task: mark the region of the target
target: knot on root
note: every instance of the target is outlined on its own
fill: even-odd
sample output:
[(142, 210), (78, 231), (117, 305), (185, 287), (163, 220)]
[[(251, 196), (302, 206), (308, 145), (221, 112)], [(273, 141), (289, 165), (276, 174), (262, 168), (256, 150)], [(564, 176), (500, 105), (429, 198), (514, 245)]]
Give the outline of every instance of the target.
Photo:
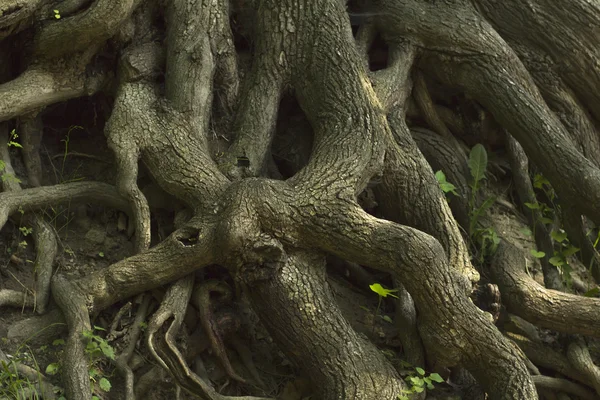
[(243, 253), (241, 259), (243, 260), (237, 272), (237, 279), (246, 284), (251, 284), (257, 281), (262, 281), (271, 279), (280, 270), (287, 260), (287, 256), (282, 243), (266, 234), (262, 233), (254, 240), (249, 242), (247, 246), (243, 249)]

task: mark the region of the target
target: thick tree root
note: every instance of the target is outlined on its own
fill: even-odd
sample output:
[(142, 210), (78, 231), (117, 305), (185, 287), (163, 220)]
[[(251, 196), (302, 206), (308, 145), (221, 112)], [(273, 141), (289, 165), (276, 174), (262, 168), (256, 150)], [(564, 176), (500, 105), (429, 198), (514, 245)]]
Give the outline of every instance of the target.
[(580, 338), (573, 338), (568, 346), (567, 353), (567, 358), (576, 369), (590, 382), (592, 387), (595, 389), (596, 393), (600, 396), (600, 369), (594, 362), (584, 341)]
[[(533, 227), (537, 249), (548, 255), (541, 260), (545, 286), (550, 289), (559, 290), (563, 289), (562, 279), (559, 274), (558, 268), (549, 263), (550, 256), (554, 253), (554, 249), (550, 234), (545, 224), (542, 223), (542, 216), (540, 210), (536, 209), (524, 210), (529, 222), (529, 225)], [(527, 157), (521, 146), (509, 133), (505, 134), (508, 157), (515, 184), (519, 198), (522, 204), (528, 203), (533, 204), (537, 203), (533, 186), (529, 177), (529, 165)]]
[(491, 272), (502, 293), (503, 302), (511, 312), (539, 326), (566, 333), (579, 334), (595, 337), (600, 337), (600, 315), (596, 312), (600, 304), (600, 299), (574, 295), (544, 288), (527, 275), (525, 267), (525, 256), (519, 248), (507, 242), (502, 242), (499, 247), (492, 263)]
[(540, 376), (532, 376), (532, 379), (536, 385), (536, 387), (549, 389), (556, 391), (572, 394), (582, 399), (587, 400), (597, 400), (597, 396), (583, 387), (579, 385), (568, 380), (544, 376), (538, 375)]
[[(288, 254), (288, 261), (272, 280), (258, 283), (249, 293), (256, 312), (278, 342), (283, 344), (282, 349), (290, 359), (301, 368), (303, 372), (311, 381), (317, 397), (325, 399), (341, 398), (348, 399), (394, 398), (404, 387), (390, 364), (383, 361), (381, 353), (371, 351), (372, 344), (359, 337), (340, 313), (326, 285), (323, 263), (319, 256), (305, 253)], [(321, 364), (321, 368), (313, 367)]]

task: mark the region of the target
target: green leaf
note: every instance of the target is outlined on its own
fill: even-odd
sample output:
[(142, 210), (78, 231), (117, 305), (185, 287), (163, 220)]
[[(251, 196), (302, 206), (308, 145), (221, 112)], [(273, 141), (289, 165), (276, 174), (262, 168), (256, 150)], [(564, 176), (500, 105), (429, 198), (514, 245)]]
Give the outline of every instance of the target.
[(447, 182), (445, 174), (440, 170), (435, 173), (436, 180), (437, 180), (440, 186), (440, 187), (444, 193), (451, 193), (457, 196), (458, 196), (458, 194), (455, 189), (457, 188), (452, 184), (453, 183)]
[(444, 193), (451, 193), (456, 196), (458, 196), (458, 192), (456, 192), (456, 188), (453, 184), (448, 182), (445, 182), (440, 184), (440, 187)]
[(429, 375), (429, 377), (430, 379), (435, 382), (440, 383), (444, 382), (444, 379), (437, 373), (433, 373)]
[(554, 222), (553, 219), (545, 217), (540, 217), (539, 221), (540, 220), (543, 224), (549, 225), (547, 224), (552, 224)]
[(112, 386), (109, 380), (103, 377), (103, 378), (100, 379), (99, 384), (100, 387), (103, 391), (108, 392), (110, 391)]
[(378, 283), (375, 283), (369, 286), (371, 290), (379, 295), (379, 296), (384, 298), (388, 296), (391, 296), (395, 298), (399, 298), (395, 295), (391, 293), (393, 293), (398, 291), (398, 289), (387, 289)]
[(560, 243), (562, 243), (567, 237), (567, 233), (563, 231), (552, 231), (551, 233), (551, 237), (556, 241)]
[(534, 210), (534, 209), (538, 209), (540, 208), (540, 204), (536, 202), (537, 203), (533, 203), (525, 202), (524, 205), (528, 208)]
[(574, 246), (569, 246), (561, 252), (564, 257), (569, 257), (580, 251), (580, 249)]
[(437, 180), (440, 184), (446, 182), (446, 177), (442, 170), (437, 170), (439, 171), (435, 172), (435, 176)]
[(423, 385), (423, 381), (422, 378), (414, 376), (410, 376), (412, 377), (409, 377), (410, 382), (415, 386), (421, 386)]
[(94, 330), (101, 331), (106, 331), (106, 329), (105, 329), (100, 326), (98, 326), (94, 325)]
[(53, 346), (64, 345), (65, 343), (63, 339), (55, 339), (52, 343)]
[(468, 163), (474, 182), (478, 182), (485, 178), (485, 172), (487, 168), (488, 159), (486, 149), (480, 144), (476, 144), (471, 150), (469, 157)]
[(538, 258), (543, 258), (545, 256), (545, 252), (541, 251), (538, 251), (534, 249), (531, 249), (530, 252), (534, 257), (540, 259)]
[(9, 147), (22, 148), (22, 144), (21, 146), (18, 142), (10, 141), (9, 140), (8, 145)]
[(425, 375), (425, 371), (421, 368), (420, 367), (416, 367), (415, 369), (417, 372), (418, 373), (422, 376)]
[(480, 207), (474, 210), (471, 217), (470, 226), (470, 232), (473, 233), (475, 232), (475, 229), (480, 218), (494, 203), (496, 201), (496, 197), (488, 197), (483, 203)]
[(381, 317), (383, 318), (382, 319), (387, 322), (391, 324), (393, 323), (393, 321), (389, 316), (385, 315)]
[(584, 294), (585, 297), (597, 297), (600, 293), (600, 287), (596, 287), (589, 290), (585, 293)]
[(115, 353), (113, 348), (107, 343), (103, 341), (100, 345), (102, 352), (106, 357), (112, 360), (116, 359), (115, 358)]
[(532, 236), (532, 232), (530, 228), (526, 227), (524, 228), (523, 228), (519, 231), (522, 233), (526, 236)]
[(554, 256), (549, 259), (549, 262), (553, 265), (559, 267), (565, 264), (562, 258), (558, 256)]
[(49, 375), (54, 375), (59, 372), (58, 371), (60, 367), (59, 363), (50, 363), (46, 368), (45, 372)]
[(413, 389), (415, 393), (422, 393), (425, 389), (421, 386), (415, 386)]
[(5, 168), (5, 164), (1, 159), (0, 161), (0, 170), (3, 170)]
[(534, 177), (533, 185), (535, 188), (542, 189), (544, 185), (550, 186), (550, 182), (542, 175), (540, 174), (536, 174)]

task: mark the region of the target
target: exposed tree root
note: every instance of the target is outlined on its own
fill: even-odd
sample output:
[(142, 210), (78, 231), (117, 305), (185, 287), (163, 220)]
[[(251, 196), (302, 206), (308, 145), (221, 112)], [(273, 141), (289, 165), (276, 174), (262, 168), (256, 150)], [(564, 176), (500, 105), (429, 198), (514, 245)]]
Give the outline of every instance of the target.
[[(547, 227), (542, 221), (542, 215), (539, 209), (524, 210), (523, 210), (527, 216), (529, 225), (533, 227), (537, 249), (548, 255), (541, 260), (545, 286), (550, 289), (561, 290), (563, 286), (559, 273), (558, 268), (549, 263), (549, 258), (554, 252), (553, 244)], [(523, 205), (526, 203), (533, 204), (537, 203), (532, 183), (529, 177), (529, 165), (527, 157), (521, 146), (510, 134), (505, 134), (508, 157), (515, 184), (520, 201)]]
[(492, 265), (491, 271), (502, 293), (503, 301), (511, 312), (539, 326), (566, 333), (579, 334), (595, 337), (600, 337), (600, 315), (596, 312), (600, 304), (600, 299), (573, 295), (545, 288), (535, 282), (527, 275), (525, 267), (525, 257), (522, 250), (507, 242), (503, 242), (499, 246)]
[(216, 329), (216, 325), (211, 307), (210, 297), (212, 292), (220, 294), (224, 300), (230, 300), (232, 295), (231, 290), (224, 282), (216, 281), (206, 281), (194, 289), (193, 302), (199, 311), (200, 319), (201, 324), (213, 350), (229, 377), (245, 384), (246, 380), (237, 374), (234, 370), (227, 356), (222, 336), (220, 332)]
[(118, 371), (124, 376), (125, 382), (125, 395), (127, 400), (135, 400), (134, 381), (133, 371), (129, 365), (129, 362), (132, 356), (142, 330), (142, 324), (146, 318), (150, 301), (150, 295), (139, 295), (137, 299), (140, 304), (133, 323), (132, 328), (127, 337), (128, 344), (115, 361)]
[(600, 395), (600, 369), (594, 362), (584, 341), (580, 338), (575, 338), (569, 343), (567, 351), (567, 357), (573, 366), (582, 374), (595, 390), (598, 395)]
[[(41, 184), (39, 150), (41, 119), (33, 114), (50, 104), (101, 90), (109, 75), (96, 51), (119, 52), (115, 102), (105, 132), (117, 165), (116, 187), (98, 183), (78, 183), (21, 190), (14, 182), (4, 182), (0, 200), (0, 229), (19, 209), (28, 212), (53, 204), (86, 201), (128, 211), (135, 231), (135, 255), (71, 282), (59, 274), (52, 281), (52, 295), (63, 312), (54, 311), (43, 323), (67, 321), (69, 330), (63, 365), (67, 395), (75, 400), (89, 397), (89, 375), (82, 333), (91, 329), (90, 316), (120, 301), (163, 285), (171, 284), (148, 328), (147, 346), (162, 368), (169, 370), (181, 388), (208, 400), (226, 400), (202, 374), (189, 369), (186, 345), (177, 342), (194, 286), (194, 271), (215, 264), (222, 265), (251, 296), (254, 309), (288, 358), (309, 378), (323, 400), (393, 398), (404, 389), (403, 380), (375, 347), (351, 329), (337, 307), (325, 280), (325, 254), (390, 273), (400, 288), (397, 309), (405, 355), (413, 364), (434, 369), (454, 368), (472, 386), (474, 399), (484, 396), (472, 378), (494, 399), (537, 399), (537, 392), (562, 391), (585, 399), (597, 397), (579, 383), (600, 391), (600, 374), (584, 342), (571, 337), (566, 356), (544, 351), (540, 344), (506, 333), (523, 350), (529, 359), (467, 297), (479, 279), (458, 226), (470, 227), (468, 204), (458, 199), (449, 205), (430, 169), (442, 169), (466, 199), (470, 195), (463, 149), (453, 135), (473, 122), (456, 118), (453, 110), (437, 104), (425, 81), (455, 87), (491, 112), (506, 131), (512, 171), (521, 202), (536, 203), (528, 173), (528, 158), (552, 182), (564, 209), (563, 226), (599, 278), (598, 252), (587, 236), (585, 217), (600, 225), (600, 138), (596, 121), (600, 119), (600, 77), (593, 25), (600, 9), (590, 2), (574, 1), (563, 7), (548, 0), (512, 1), (494, 8), (489, 0), (432, 2), (420, 0), (373, 0), (374, 12), (354, 40), (344, 3), (325, 0), (264, 0), (247, 12), (255, 14), (251, 68), (243, 74), (229, 21), (229, 1), (174, 0), (165, 5), (164, 18), (154, 1), (134, 13), (141, 0), (96, 0), (87, 7), (79, 0), (62, 2), (66, 18), (46, 21), (50, 5), (34, 0), (0, 5), (0, 39), (32, 26), (32, 62), (0, 86), (0, 122), (20, 116), (26, 167), (32, 187)], [(508, 243), (501, 243), (490, 270), (510, 311), (539, 326), (567, 333), (600, 337), (599, 299), (564, 294), (558, 270), (542, 259), (546, 289), (526, 275), (521, 252)], [(293, 93), (313, 134), (311, 151), (298, 155), (288, 181), (264, 178), (285, 176), (273, 162), (273, 144), (282, 97)], [(194, 216), (177, 220), (175, 232), (151, 249), (151, 208), (138, 184), (140, 160), (160, 188), (184, 203)], [(0, 305), (36, 304), (38, 312), (45, 312), (56, 247), (52, 231), (38, 218), (34, 223), (37, 254), (36, 298), (24, 302), (22, 293), (0, 291)], [(146, 294), (136, 316), (129, 343), (115, 363), (125, 377), (127, 399), (142, 398), (162, 370), (153, 368), (135, 384), (130, 359), (150, 302)], [(219, 283), (203, 282), (195, 299), (207, 338), (229, 376), (244, 383), (230, 363), (210, 305), (211, 290), (230, 295)], [(367, 72), (369, 48), (379, 32), (389, 48), (388, 67), (373, 73)], [(417, 128), (411, 134), (406, 123), (412, 76), (416, 77), (414, 97), (425, 121), (439, 136)], [(373, 186), (381, 220), (363, 211), (356, 199), (370, 181)], [(531, 215), (538, 249), (552, 255), (553, 243), (538, 214)], [(237, 341), (236, 346), (255, 382), (262, 384), (248, 351)], [(535, 365), (552, 368), (579, 382), (543, 376)], [(230, 148), (213, 155), (219, 137), (232, 140)], [(1, 148), (6, 173), (13, 173), (6, 146)], [(516, 30), (505, 16), (512, 15), (520, 23)], [(39, 327), (31, 321), (20, 326)]]
[(531, 377), (537, 387), (551, 389), (555, 391), (563, 392), (575, 395), (585, 400), (594, 400), (598, 398), (595, 395), (581, 386), (568, 380), (537, 375)]
[(50, 204), (58, 205), (90, 202), (121, 210), (130, 213), (130, 208), (126, 201), (120, 196), (112, 185), (95, 182), (78, 182), (51, 186), (45, 186), (37, 188), (26, 189), (16, 192), (6, 192), (0, 193), (0, 227), (4, 226), (9, 215), (16, 213), (21, 208), (26, 211), (42, 209), (46, 207)]

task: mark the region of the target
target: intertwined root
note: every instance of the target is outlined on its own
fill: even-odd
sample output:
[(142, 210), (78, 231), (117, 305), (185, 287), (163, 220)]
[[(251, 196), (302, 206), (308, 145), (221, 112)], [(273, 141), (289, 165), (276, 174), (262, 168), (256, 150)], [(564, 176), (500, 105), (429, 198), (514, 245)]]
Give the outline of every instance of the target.
[[(324, 253), (391, 273), (405, 290), (400, 292), (399, 319), (408, 323), (402, 339), (413, 361), (441, 367), (464, 366), (493, 399), (537, 399), (536, 388), (555, 387), (588, 399), (589, 387), (599, 391), (598, 374), (584, 340), (569, 336), (566, 356), (560, 359), (561, 371), (579, 384), (529, 375), (536, 370), (514, 343), (536, 364), (539, 344), (512, 335), (508, 340), (468, 298), (480, 275), (475, 269), (460, 229), (471, 230), (473, 214), (465, 153), (458, 139), (473, 125), (487, 138), (492, 125), (503, 136), (520, 202), (537, 203), (528, 173), (529, 163), (542, 171), (559, 197), (564, 228), (599, 281), (600, 256), (588, 236), (589, 228), (600, 225), (600, 79), (597, 22), (600, 10), (594, 3), (572, 0), (566, 5), (547, 0), (509, 1), (498, 7), (487, 0), (440, 2), (417, 0), (373, 0), (367, 22), (353, 39), (344, 5), (326, 0), (264, 0), (249, 12), (236, 2), (236, 15), (256, 12), (252, 40), (254, 56), (249, 71), (239, 72), (228, 1), (173, 0), (162, 9), (152, 2), (99, 0), (80, 13), (81, 4), (62, 10), (64, 16), (35, 28), (30, 66), (17, 76), (4, 76), (0, 91), (0, 121), (20, 117), (24, 159), (31, 188), (22, 190), (16, 182), (4, 180), (0, 201), (0, 227), (14, 214), (64, 202), (94, 202), (128, 212), (135, 237), (135, 254), (91, 275), (72, 281), (57, 273), (52, 282), (52, 294), (70, 328), (64, 360), (68, 397), (81, 399), (89, 395), (89, 378), (82, 332), (91, 330), (89, 316), (120, 301), (171, 283), (149, 325), (145, 343), (160, 365), (172, 372), (181, 387), (209, 399), (226, 398), (190, 369), (176, 341), (193, 291), (195, 270), (219, 263), (251, 294), (254, 308), (286, 354), (313, 382), (322, 398), (388, 398), (397, 395), (405, 386), (397, 373), (372, 345), (356, 335), (340, 314), (324, 281)], [(108, 38), (120, 52), (115, 101), (105, 132), (117, 166), (116, 186), (93, 183), (73, 183), (41, 188), (39, 145), (42, 119), (34, 114), (40, 107), (100, 90), (110, 74), (108, 68), (89, 69), (92, 58)], [(523, 272), (521, 251), (502, 242), (490, 270), (509, 311), (541, 327), (573, 335), (598, 336), (597, 299), (565, 294), (559, 272), (545, 257), (542, 262), (546, 289), (536, 284)], [(310, 153), (285, 182), (265, 177), (280, 175), (271, 158), (281, 99), (291, 88), (313, 135)], [(178, 230), (151, 249), (151, 212), (148, 200), (138, 186), (140, 160), (160, 188), (183, 202), (194, 216), (177, 222)], [(53, 233), (42, 219), (30, 213), (38, 253), (36, 297), (24, 302), (43, 313), (48, 305), (51, 267), (57, 248)], [(232, 368), (210, 311), (208, 292), (195, 296), (206, 334), (229, 376), (241, 382), (247, 381)], [(30, 1), (19, 7), (0, 8), (0, 36), (26, 29), (42, 2)], [(483, 109), (476, 118), (437, 104), (450, 86)], [(367, 57), (378, 32), (389, 47), (387, 67), (375, 72), (366, 71)], [(363, 212), (355, 198), (375, 176), (380, 182), (373, 189), (380, 219)], [(551, 255), (554, 244), (540, 214), (532, 213), (537, 249)], [(463, 196), (448, 203), (430, 169), (442, 169)], [(137, 393), (130, 367), (131, 345), (115, 362), (124, 375), (129, 399)], [(23, 304), (22, 294), (1, 290), (0, 305)], [(14, 174), (6, 146), (0, 146), (4, 173)], [(147, 294), (137, 309), (139, 322), (145, 319), (149, 302)], [(232, 140), (224, 151), (211, 154), (219, 137)], [(408, 128), (406, 114), (430, 128)], [(153, 39), (161, 35), (163, 15), (167, 31), (164, 47)], [(141, 379), (138, 394), (144, 389), (156, 371)], [(0, 142), (8, 142), (8, 126), (1, 125)], [(138, 323), (130, 335), (134, 344), (141, 333)], [(411, 89), (416, 109), (410, 109)]]

